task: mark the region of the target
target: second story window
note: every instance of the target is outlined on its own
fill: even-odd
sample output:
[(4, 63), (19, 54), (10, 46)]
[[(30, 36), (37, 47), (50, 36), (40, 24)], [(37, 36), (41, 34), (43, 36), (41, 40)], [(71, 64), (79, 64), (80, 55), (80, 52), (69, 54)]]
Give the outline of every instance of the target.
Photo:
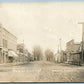
[(3, 47), (6, 48), (7, 48), (7, 40), (3, 39)]

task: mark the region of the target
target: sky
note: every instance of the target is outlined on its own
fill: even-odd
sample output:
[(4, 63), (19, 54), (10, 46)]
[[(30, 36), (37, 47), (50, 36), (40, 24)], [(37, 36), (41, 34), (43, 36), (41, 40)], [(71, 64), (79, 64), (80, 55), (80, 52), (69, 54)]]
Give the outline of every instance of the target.
[(80, 22), (84, 22), (84, 2), (25, 2), (12, 3), (6, 2), (1, 2), (0, 5), (0, 23), (8, 30), (12, 33), (17, 36), (18, 40), (18, 44), (19, 43), (23, 42), (23, 38), (27, 49), (31, 52), (34, 46), (36, 45), (40, 45), (42, 48), (44, 50), (49, 48), (55, 52), (57, 52), (59, 43), (59, 39), (61, 38), (61, 46), (64, 51), (66, 48), (66, 42), (71, 41), (69, 40), (74, 39), (76, 43), (77, 42), (80, 42), (82, 37), (82, 25), (77, 23)]

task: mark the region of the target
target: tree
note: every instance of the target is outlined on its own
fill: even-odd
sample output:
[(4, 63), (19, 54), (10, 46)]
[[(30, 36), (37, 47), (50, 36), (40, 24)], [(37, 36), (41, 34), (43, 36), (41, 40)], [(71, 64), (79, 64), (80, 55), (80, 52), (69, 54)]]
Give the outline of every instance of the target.
[(40, 46), (34, 46), (33, 51), (34, 60), (38, 60), (39, 61), (43, 59), (43, 54), (42, 50)]
[(53, 52), (49, 49), (48, 48), (45, 52), (45, 56), (47, 61), (53, 61), (54, 60), (54, 56)]
[(23, 53), (24, 49), (24, 44), (18, 44), (17, 46), (17, 50), (21, 53)]
[(25, 62), (29, 61), (29, 53), (27, 49), (26, 49), (24, 44), (22, 43), (17, 45), (17, 49), (19, 57), (19, 61), (22, 62), (22, 61)]

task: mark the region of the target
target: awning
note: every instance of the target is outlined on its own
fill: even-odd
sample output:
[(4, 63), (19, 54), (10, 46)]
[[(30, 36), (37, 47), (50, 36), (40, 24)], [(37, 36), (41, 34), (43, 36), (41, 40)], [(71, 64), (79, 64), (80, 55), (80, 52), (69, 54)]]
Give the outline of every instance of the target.
[(18, 55), (13, 51), (8, 51), (8, 56), (11, 57), (18, 57)]
[(81, 52), (75, 52), (70, 54), (74, 55), (77, 54), (81, 54)]

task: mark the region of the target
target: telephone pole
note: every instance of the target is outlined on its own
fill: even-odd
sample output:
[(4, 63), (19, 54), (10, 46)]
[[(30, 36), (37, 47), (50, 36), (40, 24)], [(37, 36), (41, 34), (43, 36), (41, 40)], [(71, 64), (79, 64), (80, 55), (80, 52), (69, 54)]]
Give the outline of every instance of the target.
[(24, 40), (24, 33), (22, 31), (23, 39), (22, 41), (23, 45), (23, 63), (25, 63), (25, 51), (24, 53), (25, 49)]
[(59, 40), (60, 44), (59, 48), (60, 46), (60, 51), (61, 53), (61, 48), (62, 50), (61, 45), (61, 37)]
[(60, 52), (59, 50), (60, 58), (60, 62), (62, 62), (62, 58), (60, 57), (62, 57), (62, 53), (61, 42), (61, 37), (59, 40), (59, 44)]
[(59, 52), (59, 44), (58, 46), (58, 54)]
[(23, 59), (25, 64), (25, 52), (24, 54), (25, 49), (24, 46), (25, 48), (24, 41), (24, 36), (23, 39)]
[(77, 24), (82, 24), (82, 64), (84, 61), (84, 56), (83, 58), (84, 50), (83, 52), (84, 48), (83, 50), (84, 46), (84, 22), (81, 22)]

